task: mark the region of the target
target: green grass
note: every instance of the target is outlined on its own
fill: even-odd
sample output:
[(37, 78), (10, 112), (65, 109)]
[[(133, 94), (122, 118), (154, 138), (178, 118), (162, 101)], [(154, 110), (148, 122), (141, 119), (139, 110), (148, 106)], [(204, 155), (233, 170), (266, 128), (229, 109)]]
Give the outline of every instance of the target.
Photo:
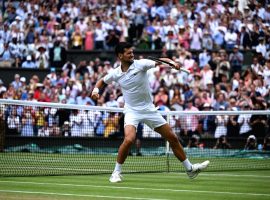
[(0, 200), (18, 199), (22, 200), (26, 199), (29, 200), (33, 199), (38, 200), (67, 200), (74, 199), (78, 200), (95, 199), (143, 199), (150, 200), (154, 199), (187, 200), (215, 200), (219, 199), (238, 200), (270, 200), (270, 192), (269, 188), (270, 182), (270, 170), (261, 170), (257, 171), (205, 172), (200, 174), (197, 179), (191, 180), (187, 178), (186, 174), (182, 173), (147, 173), (125, 174), (123, 183), (112, 184), (108, 182), (109, 175), (96, 175), (74, 176), (54, 176), (32, 177), (2, 177), (0, 180)]
[[(56, 154), (34, 153), (25, 153), (22, 152), (18, 153), (0, 153), (0, 176), (30, 176), (53, 175), (86, 175), (93, 174), (110, 173), (114, 166), (116, 155), (74, 154)], [(124, 172), (183, 172), (184, 169), (178, 160), (174, 156), (170, 155), (168, 160), (165, 155), (145, 156), (140, 157), (136, 156), (129, 156), (125, 163)], [(225, 157), (198, 157), (190, 157), (190, 160), (194, 163), (203, 161), (207, 159), (211, 160), (211, 165), (209, 166), (208, 171), (223, 171), (246, 170), (270, 170), (270, 159), (260, 158), (247, 158)]]

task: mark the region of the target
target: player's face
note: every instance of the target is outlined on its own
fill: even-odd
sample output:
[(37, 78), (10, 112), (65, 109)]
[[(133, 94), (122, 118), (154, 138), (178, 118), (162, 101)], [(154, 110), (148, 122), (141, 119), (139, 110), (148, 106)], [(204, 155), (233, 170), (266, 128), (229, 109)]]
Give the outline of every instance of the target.
[(126, 48), (123, 54), (120, 54), (119, 57), (122, 62), (133, 63), (134, 58), (133, 49), (134, 48)]

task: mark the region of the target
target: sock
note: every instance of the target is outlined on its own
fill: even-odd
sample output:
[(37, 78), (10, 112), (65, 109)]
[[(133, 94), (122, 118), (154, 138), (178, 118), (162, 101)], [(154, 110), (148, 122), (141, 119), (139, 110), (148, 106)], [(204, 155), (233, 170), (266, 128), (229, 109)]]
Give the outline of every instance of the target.
[(185, 159), (182, 163), (186, 170), (189, 171), (192, 169), (192, 165), (188, 159), (187, 157), (186, 160)]
[(120, 164), (116, 162), (116, 163), (115, 167), (114, 172), (117, 171), (121, 172), (122, 166), (122, 164)]

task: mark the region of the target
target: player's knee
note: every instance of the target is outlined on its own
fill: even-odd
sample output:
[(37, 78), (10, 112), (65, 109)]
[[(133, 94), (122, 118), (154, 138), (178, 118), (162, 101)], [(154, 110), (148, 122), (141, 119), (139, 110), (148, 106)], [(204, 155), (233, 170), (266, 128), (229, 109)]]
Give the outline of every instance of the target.
[(135, 141), (135, 139), (133, 138), (127, 137), (129, 138), (125, 138), (124, 141), (125, 144), (131, 146)]

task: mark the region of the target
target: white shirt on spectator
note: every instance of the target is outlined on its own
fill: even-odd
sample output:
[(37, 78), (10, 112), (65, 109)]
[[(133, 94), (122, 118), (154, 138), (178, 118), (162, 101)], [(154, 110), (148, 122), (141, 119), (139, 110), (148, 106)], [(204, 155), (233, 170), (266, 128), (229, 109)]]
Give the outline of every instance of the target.
[(240, 128), (240, 132), (239, 130), (240, 135), (246, 133), (251, 130), (251, 128), (249, 124), (249, 121), (251, 117), (251, 114), (243, 114), (239, 115), (237, 122), (240, 124), (242, 124)]
[(256, 52), (258, 53), (262, 53), (263, 57), (266, 57), (267, 49), (265, 44), (261, 44), (260, 42), (260, 44), (256, 46)]
[(82, 130), (82, 117), (80, 113), (77, 114), (73, 113), (70, 116), (70, 120), (69, 120), (71, 123), (71, 136), (75, 137), (78, 136), (76, 137), (80, 136), (84, 136), (82, 134), (81, 128)]
[(263, 72), (262, 74), (264, 77), (264, 84), (266, 87), (270, 86), (270, 69), (267, 67), (266, 67)]

